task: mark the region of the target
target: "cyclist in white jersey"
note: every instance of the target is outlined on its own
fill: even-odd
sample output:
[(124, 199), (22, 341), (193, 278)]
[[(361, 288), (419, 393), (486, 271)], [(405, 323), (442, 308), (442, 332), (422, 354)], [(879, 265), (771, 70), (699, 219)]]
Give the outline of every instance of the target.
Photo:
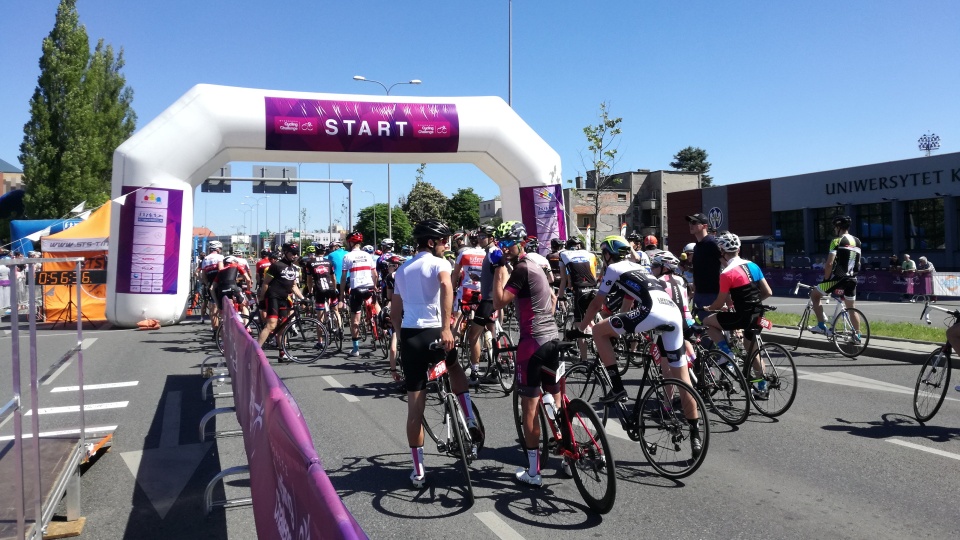
[(360, 248), (363, 238), (360, 232), (356, 231), (347, 236), (347, 242), (350, 249), (343, 259), (343, 267), (340, 283), (341, 297), (344, 297), (344, 287), (349, 282), (350, 289), (349, 298), (349, 308), (352, 315), (351, 319), (352, 349), (347, 355), (351, 357), (359, 357), (359, 326), (364, 304), (374, 293), (378, 277), (373, 256)]
[[(461, 301), (464, 305), (464, 313), (475, 310), (480, 300), (481, 276), (483, 261), (487, 251), (479, 247), (466, 247), (460, 251), (453, 266), (452, 281), (457, 288), (456, 297), (453, 308), (455, 313), (460, 311)], [(480, 340), (475, 340), (471, 345), (470, 353), (471, 373), (471, 382), (476, 383), (479, 370), (479, 361), (481, 349)], [(455, 327), (453, 332), (458, 333), (460, 329)]]
[(213, 281), (219, 271), (223, 269), (222, 242), (214, 240), (209, 243), (210, 253), (205, 257), (201, 263), (201, 277), (203, 285), (204, 294), (207, 295), (212, 327), (215, 331), (219, 323), (219, 307), (215, 299), (216, 298), (212, 291)]
[(552, 271), (550, 263), (547, 258), (539, 254), (539, 239), (535, 236), (528, 236), (524, 250), (528, 259), (543, 270), (547, 277), (549, 282), (552, 284), (555, 278)]

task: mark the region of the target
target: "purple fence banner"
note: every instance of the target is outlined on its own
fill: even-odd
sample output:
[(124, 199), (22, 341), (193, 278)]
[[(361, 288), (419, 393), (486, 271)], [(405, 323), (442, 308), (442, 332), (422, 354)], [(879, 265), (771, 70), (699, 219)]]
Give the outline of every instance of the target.
[(261, 539), (321, 538), (342, 539), (366, 539), (366, 535), (344, 505), (325, 472), (300, 409), (290, 392), (274, 371), (257, 343), (246, 331), (231, 302), (223, 302), (226, 359), (231, 378), (237, 418), (241, 426), (250, 472), (251, 493), (257, 536)]
[(266, 127), (265, 150), (391, 153), (456, 153), (459, 145), (459, 119), (455, 104), (443, 104), (343, 101), (265, 97)]
[[(913, 272), (894, 272), (886, 270), (866, 270), (857, 275), (857, 294), (859, 298), (866, 298), (866, 294), (878, 293), (917, 296), (921, 295), (960, 296), (960, 277), (955, 274), (937, 273), (933, 275)], [(808, 285), (817, 285), (823, 278), (823, 269), (793, 269), (765, 268), (763, 272), (768, 283), (776, 290), (791, 287), (798, 281)]]
[(565, 227), (562, 187), (559, 183), (554, 185), (534, 186), (520, 188), (521, 218), (529, 234), (537, 236), (541, 253), (549, 252), (551, 238), (558, 238), (564, 241), (567, 237)]
[(178, 190), (124, 186), (120, 193), (129, 194), (120, 210), (120, 218), (117, 271), (116, 275), (117, 283), (116, 291), (120, 293), (159, 294), (176, 294), (179, 262), (179, 243), (181, 235), (183, 193)]

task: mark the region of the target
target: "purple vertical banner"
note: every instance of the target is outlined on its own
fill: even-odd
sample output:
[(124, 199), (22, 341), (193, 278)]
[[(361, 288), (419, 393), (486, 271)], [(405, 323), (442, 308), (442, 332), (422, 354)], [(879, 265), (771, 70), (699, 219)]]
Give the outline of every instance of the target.
[(392, 153), (456, 153), (459, 145), (459, 119), (455, 104), (367, 102), (265, 97), (265, 150)]
[(565, 240), (566, 236), (563, 202), (562, 188), (560, 184), (525, 187), (520, 188), (520, 203), (522, 220), (530, 235), (534, 235), (539, 239), (541, 253), (549, 252), (550, 240), (554, 238)]
[(123, 186), (121, 193), (127, 196), (120, 210), (120, 220), (117, 271), (117, 292), (141, 294), (176, 294), (179, 262), (180, 237), (182, 232), (182, 209), (183, 193), (178, 190)]

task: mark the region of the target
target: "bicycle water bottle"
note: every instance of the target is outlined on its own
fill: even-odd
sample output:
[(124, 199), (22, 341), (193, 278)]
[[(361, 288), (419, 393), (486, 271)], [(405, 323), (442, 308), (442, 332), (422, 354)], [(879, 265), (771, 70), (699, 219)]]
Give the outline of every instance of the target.
[(484, 340), (485, 346), (488, 350), (492, 350), (493, 346), (493, 339), (492, 332), (488, 330), (484, 330)]
[(555, 420), (555, 401), (553, 395), (549, 393), (542, 394), (542, 400), (546, 413), (550, 420)]

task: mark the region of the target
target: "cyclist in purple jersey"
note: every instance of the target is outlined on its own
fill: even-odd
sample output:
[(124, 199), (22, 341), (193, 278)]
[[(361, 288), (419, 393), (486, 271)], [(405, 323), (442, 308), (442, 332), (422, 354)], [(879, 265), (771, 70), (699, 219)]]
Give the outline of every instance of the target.
[[(559, 353), (557, 328), (553, 318), (556, 299), (546, 275), (539, 266), (529, 260), (522, 248), (527, 236), (525, 226), (519, 222), (514, 221), (501, 224), (497, 230), (498, 247), (503, 252), (491, 254), (491, 262), (497, 266), (493, 288), (494, 308), (500, 309), (512, 302), (516, 302), (520, 332), (516, 361), (517, 391), (521, 398), (524, 445), (528, 459), (528, 468), (521, 467), (514, 474), (518, 482), (540, 487), (542, 483), (538, 445), (540, 437), (540, 425), (536, 420), (536, 407), (543, 390), (554, 395), (555, 401), (559, 403), (559, 386), (556, 374), (559, 363)], [(508, 261), (513, 263), (514, 269), (509, 274), (505, 266)]]

